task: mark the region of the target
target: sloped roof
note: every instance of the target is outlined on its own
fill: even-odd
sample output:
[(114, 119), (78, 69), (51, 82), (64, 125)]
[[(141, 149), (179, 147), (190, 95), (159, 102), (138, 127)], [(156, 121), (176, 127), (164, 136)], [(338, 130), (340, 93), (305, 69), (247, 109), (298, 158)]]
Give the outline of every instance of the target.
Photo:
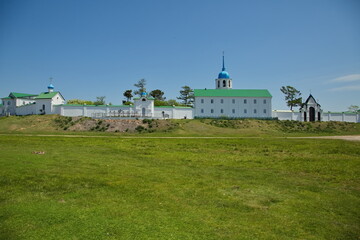
[(264, 89), (194, 89), (194, 96), (197, 97), (272, 97), (272, 96), (268, 90)]
[(57, 95), (58, 94), (64, 99), (60, 92), (43, 92), (39, 94), (35, 99), (50, 99)]
[(32, 94), (22, 93), (11, 92), (9, 95), (10, 98), (17, 98), (32, 97), (37, 96), (36, 94)]
[(320, 108), (321, 106), (321, 105), (317, 103), (317, 102), (313, 96), (312, 95), (311, 93), (305, 102), (301, 104), (301, 108), (307, 105), (310, 100), (311, 100), (312, 98), (316, 105), (317, 104)]

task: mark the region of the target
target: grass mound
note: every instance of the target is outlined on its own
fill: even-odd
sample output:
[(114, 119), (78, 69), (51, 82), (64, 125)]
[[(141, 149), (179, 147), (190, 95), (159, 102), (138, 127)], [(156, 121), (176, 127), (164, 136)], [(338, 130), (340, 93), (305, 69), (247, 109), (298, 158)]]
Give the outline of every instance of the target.
[(96, 132), (131, 134), (151, 134), (157, 136), (163, 135), (178, 136), (297, 136), (320, 135), (345, 135), (360, 134), (360, 123), (334, 122), (307, 122), (289, 121), (267, 120), (245, 119), (230, 120), (228, 119), (204, 119), (180, 120), (128, 119), (117, 120), (113, 119), (106, 119), (102, 120), (85, 117), (69, 117), (54, 115), (34, 115), (19, 117), (14, 116), (0, 118), (0, 133), (36, 133), (73, 134), (77, 132), (82, 132), (82, 134), (92, 134)]

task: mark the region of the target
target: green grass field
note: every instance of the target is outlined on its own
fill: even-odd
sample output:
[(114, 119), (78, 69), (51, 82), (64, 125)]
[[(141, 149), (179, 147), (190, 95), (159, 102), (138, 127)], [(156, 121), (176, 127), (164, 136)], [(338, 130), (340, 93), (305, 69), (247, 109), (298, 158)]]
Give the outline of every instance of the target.
[[(360, 179), (360, 142), (336, 140), (263, 138), (250, 139), (155, 139), (130, 138), (98, 136), (93, 138), (56, 136), (48, 137), (17, 135), (0, 135), (0, 239), (185, 239), (360, 239)], [(46, 154), (33, 154), (34, 151), (44, 151)], [(175, 131), (186, 131), (180, 127)], [(0, 125), (3, 133), (6, 127)]]

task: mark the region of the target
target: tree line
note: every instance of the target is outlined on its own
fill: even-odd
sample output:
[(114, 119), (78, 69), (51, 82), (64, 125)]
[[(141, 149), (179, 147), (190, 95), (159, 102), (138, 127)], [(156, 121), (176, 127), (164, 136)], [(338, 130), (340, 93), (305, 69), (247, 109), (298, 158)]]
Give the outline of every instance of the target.
[[(186, 85), (181, 87), (180, 94), (176, 99), (172, 99), (166, 100), (165, 94), (163, 90), (157, 89), (153, 90), (148, 93), (149, 96), (154, 98), (154, 106), (192, 106), (194, 101), (193, 89)], [(123, 95), (125, 99), (122, 103), (124, 105), (131, 105), (133, 104), (132, 100), (134, 96), (141, 97), (142, 93), (146, 93), (146, 85), (147, 83), (145, 79), (141, 79), (134, 84), (135, 90), (130, 89), (123, 91)], [(67, 100), (67, 104), (94, 105), (104, 105), (106, 104), (105, 100), (106, 96), (102, 96), (98, 97), (97, 96), (95, 101), (76, 99)], [(110, 102), (108, 105), (112, 105)]]

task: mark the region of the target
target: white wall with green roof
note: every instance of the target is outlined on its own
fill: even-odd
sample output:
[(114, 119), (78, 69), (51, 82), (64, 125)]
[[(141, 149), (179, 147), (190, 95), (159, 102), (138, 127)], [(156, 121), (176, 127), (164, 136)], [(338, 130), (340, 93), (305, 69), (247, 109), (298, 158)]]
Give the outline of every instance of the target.
[(195, 89), (194, 94), (195, 100), (194, 105), (195, 111), (194, 113), (195, 117), (212, 117), (249, 118), (272, 118), (272, 110), (271, 101), (272, 97), (268, 90), (262, 89)]

